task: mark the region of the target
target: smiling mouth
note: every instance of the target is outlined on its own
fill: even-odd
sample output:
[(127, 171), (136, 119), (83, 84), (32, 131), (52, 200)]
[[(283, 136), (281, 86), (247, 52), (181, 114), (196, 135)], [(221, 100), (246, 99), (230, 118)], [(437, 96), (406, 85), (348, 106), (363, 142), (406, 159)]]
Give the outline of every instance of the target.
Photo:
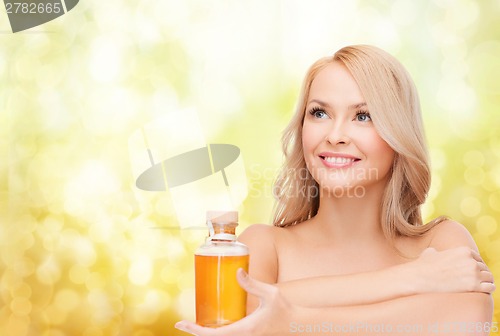
[(328, 163), (338, 165), (348, 165), (358, 161), (360, 161), (361, 160), (356, 158), (338, 157), (333, 157), (323, 156), (319, 156), (320, 158)]

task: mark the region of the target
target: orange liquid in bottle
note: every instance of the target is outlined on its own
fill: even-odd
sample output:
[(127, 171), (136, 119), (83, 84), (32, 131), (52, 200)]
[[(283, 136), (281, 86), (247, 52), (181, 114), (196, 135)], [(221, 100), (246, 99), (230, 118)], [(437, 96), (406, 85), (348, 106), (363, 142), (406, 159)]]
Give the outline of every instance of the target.
[(215, 256), (195, 255), (195, 266), (196, 310), (197, 324), (208, 327), (217, 327), (232, 323), (246, 316), (246, 301), (247, 295), (237, 282), (236, 275), (238, 268), (242, 268), (248, 272), (249, 255), (231, 256)]

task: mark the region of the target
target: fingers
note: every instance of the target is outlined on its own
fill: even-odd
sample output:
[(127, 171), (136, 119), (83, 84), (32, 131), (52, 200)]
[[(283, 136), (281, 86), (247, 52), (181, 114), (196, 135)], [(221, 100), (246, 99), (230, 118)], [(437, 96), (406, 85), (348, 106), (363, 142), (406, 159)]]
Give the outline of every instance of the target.
[(477, 266), (479, 270), (479, 277), (480, 283), (477, 289), (478, 292), (482, 292), (490, 294), (497, 288), (494, 284), (494, 279), (493, 275), (478, 253), (471, 249), (471, 254), (477, 262)]
[(494, 281), (493, 274), (491, 272), (487, 271), (481, 271), (479, 277), (481, 282), (488, 282), (493, 283)]
[(275, 291), (275, 287), (269, 284), (264, 283), (254, 279), (248, 276), (248, 275), (244, 270), (240, 268), (237, 272), (237, 278), (238, 282), (243, 289), (248, 293), (253, 295), (259, 298), (263, 301), (271, 295)]
[(479, 285), (476, 291), (479, 292), (487, 293), (488, 294), (492, 294), (496, 289), (496, 288), (495, 284), (491, 281), (482, 281)]
[(491, 294), (496, 288), (493, 275), (478, 253), (473, 250), (471, 250), (473, 258), (477, 261), (477, 265), (479, 270), (479, 276), (480, 284), (478, 290), (480, 292)]
[(475, 260), (479, 262), (483, 262), (483, 260), (479, 253), (471, 249), (470, 251), (472, 256)]
[[(477, 266), (479, 270), (479, 277), (480, 283), (478, 288), (477, 289), (478, 292), (482, 292), (490, 294), (497, 288), (494, 284), (494, 279), (493, 275), (485, 263), (481, 260), (477, 262)], [(476, 253), (478, 256), (480, 255)]]
[(175, 328), (187, 333), (198, 336), (243, 336), (254, 335), (253, 328), (254, 326), (259, 324), (258, 321), (259, 321), (255, 314), (250, 314), (252, 315), (247, 316), (240, 320), (230, 324), (215, 328), (203, 327), (192, 322), (186, 321), (180, 321), (175, 324)]
[(481, 261), (482, 262), (477, 262), (478, 269), (481, 271), (485, 271), (489, 272), (489, 269), (485, 263)]
[(487, 282), (482, 282), (479, 286), (478, 292), (481, 292), (489, 294), (493, 293), (495, 291), (496, 287), (494, 284), (495, 283)]
[(193, 335), (202, 336), (210, 336), (215, 335), (215, 329), (204, 327), (202, 327), (194, 323), (187, 321), (180, 321), (175, 324), (175, 328)]
[[(200, 336), (218, 336), (241, 335), (247, 335), (246, 330), (251, 330), (251, 328), (255, 323), (249, 315), (239, 321), (219, 328), (213, 328), (203, 327), (188, 321), (180, 321), (175, 324), (175, 328), (190, 334)], [(241, 287), (249, 293), (258, 297), (263, 301), (269, 298), (275, 288), (274, 286), (258, 281), (248, 276), (248, 275), (241, 267), (237, 272), (237, 280)]]

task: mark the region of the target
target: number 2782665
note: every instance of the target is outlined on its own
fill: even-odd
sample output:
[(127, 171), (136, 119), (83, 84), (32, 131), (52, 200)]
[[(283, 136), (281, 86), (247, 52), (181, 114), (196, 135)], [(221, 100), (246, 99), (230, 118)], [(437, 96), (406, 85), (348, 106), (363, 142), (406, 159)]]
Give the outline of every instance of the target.
[(8, 1), (5, 5), (8, 14), (41, 14), (45, 13), (50, 14), (54, 13), (56, 14), (61, 13), (62, 9), (60, 2), (50, 3), (43, 3), (23, 2), (19, 2), (9, 3)]

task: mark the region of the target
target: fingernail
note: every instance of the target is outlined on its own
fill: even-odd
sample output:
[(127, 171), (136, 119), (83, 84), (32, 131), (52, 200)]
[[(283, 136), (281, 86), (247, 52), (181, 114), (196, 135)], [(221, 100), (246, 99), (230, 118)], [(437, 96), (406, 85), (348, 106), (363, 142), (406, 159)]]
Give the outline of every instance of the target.
[(239, 272), (241, 277), (243, 278), (241, 279), (244, 279), (248, 278), (248, 274), (243, 268), (239, 268), (238, 271)]

